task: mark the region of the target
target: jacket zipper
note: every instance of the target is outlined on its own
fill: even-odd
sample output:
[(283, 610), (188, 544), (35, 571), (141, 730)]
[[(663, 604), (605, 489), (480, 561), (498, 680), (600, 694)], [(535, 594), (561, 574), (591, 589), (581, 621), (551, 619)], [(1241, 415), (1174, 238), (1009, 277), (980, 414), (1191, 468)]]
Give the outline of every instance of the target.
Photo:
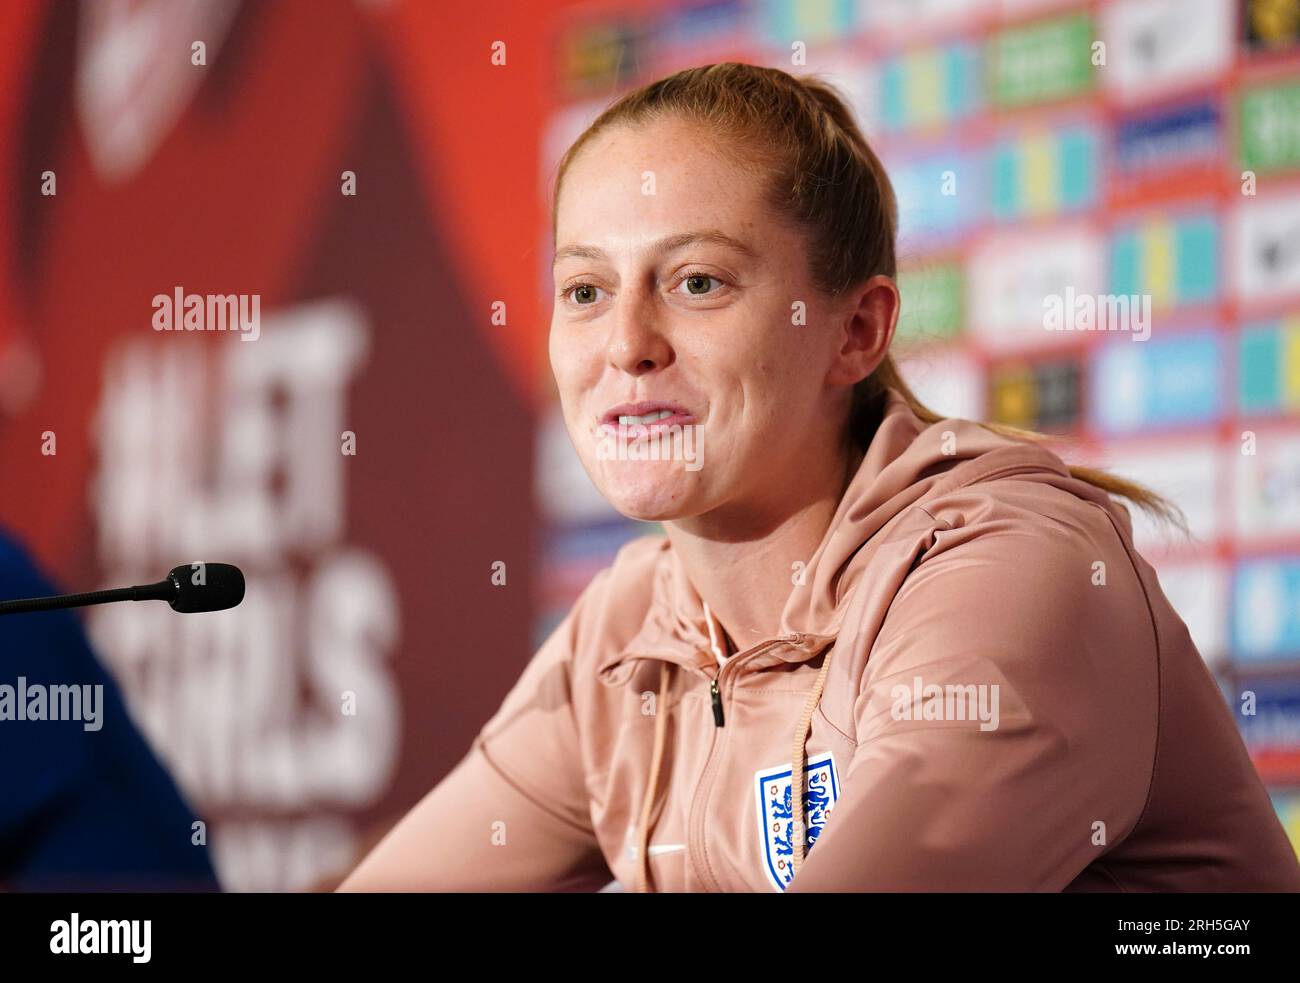
[(787, 638), (781, 638), (764, 643), (748, 652), (734, 654), (723, 666), (715, 667), (710, 682), (710, 692), (713, 716), (716, 727), (723, 727), (725, 723), (724, 709), (720, 689), (720, 677), (725, 667), (743, 656), (747, 659), (777, 644), (791, 640)]
[(760, 645), (750, 651), (734, 655), (723, 666), (715, 668), (710, 687), (715, 725), (715, 736), (711, 742), (701, 774), (696, 786), (688, 816), (687, 835), (687, 851), (688, 859), (696, 874), (705, 884), (708, 891), (719, 892), (722, 888), (711, 875), (707, 861), (707, 851), (704, 841), (704, 815), (701, 807), (712, 779), (712, 773), (717, 761), (718, 741), (726, 736), (716, 731), (723, 726), (723, 707), (720, 689), (720, 677), (727, 667), (740, 662), (743, 655), (745, 661), (789, 639), (774, 639)]

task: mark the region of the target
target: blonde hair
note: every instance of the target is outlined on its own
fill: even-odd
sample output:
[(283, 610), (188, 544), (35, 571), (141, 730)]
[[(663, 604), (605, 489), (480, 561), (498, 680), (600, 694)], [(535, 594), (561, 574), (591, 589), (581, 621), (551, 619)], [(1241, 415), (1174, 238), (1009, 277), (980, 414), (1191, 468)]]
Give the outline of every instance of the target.
[[(896, 277), (897, 205), (892, 185), (879, 158), (868, 145), (842, 95), (830, 84), (813, 76), (797, 77), (775, 68), (728, 62), (685, 69), (624, 94), (603, 111), (568, 149), (559, 162), (554, 184), (551, 219), (553, 236), (561, 184), (569, 167), (588, 141), (614, 125), (638, 125), (671, 118), (696, 122), (712, 132), (733, 138), (709, 147), (764, 180), (771, 206), (809, 234), (811, 275), (817, 288), (833, 297), (877, 274)], [(886, 390), (895, 389), (921, 421), (933, 423), (945, 418), (922, 404), (902, 378), (890, 353), (873, 372), (854, 387), (849, 424), (850, 436), (864, 446), (873, 434), (872, 413), (878, 413)], [(1149, 488), (1099, 469), (1068, 464), (1070, 474), (1113, 495), (1124, 497), (1158, 520), (1171, 523), (1187, 534), (1186, 520), (1178, 507)], [(987, 429), (1014, 439), (1041, 444), (1062, 438), (997, 423), (975, 421)]]

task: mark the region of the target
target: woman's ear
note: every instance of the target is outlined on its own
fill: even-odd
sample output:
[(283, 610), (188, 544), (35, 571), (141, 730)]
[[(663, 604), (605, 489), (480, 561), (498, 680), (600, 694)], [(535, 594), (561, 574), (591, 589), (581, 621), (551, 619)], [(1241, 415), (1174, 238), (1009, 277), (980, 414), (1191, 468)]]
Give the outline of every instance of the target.
[(892, 277), (878, 273), (846, 293), (846, 308), (842, 308), (840, 347), (826, 378), (829, 385), (852, 385), (871, 374), (887, 355), (895, 332), (900, 306), (899, 291)]

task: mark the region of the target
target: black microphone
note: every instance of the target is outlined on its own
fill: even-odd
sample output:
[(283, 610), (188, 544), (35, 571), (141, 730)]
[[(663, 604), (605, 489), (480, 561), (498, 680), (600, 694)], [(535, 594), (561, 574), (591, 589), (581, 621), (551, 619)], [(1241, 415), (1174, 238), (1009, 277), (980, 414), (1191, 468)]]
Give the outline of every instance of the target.
[(242, 573), (236, 566), (220, 563), (195, 563), (174, 567), (166, 579), (155, 584), (49, 597), (4, 601), (0, 601), (0, 615), (86, 606), (121, 601), (166, 600), (175, 612), (194, 613), (225, 610), (240, 605), (245, 593), (245, 581)]

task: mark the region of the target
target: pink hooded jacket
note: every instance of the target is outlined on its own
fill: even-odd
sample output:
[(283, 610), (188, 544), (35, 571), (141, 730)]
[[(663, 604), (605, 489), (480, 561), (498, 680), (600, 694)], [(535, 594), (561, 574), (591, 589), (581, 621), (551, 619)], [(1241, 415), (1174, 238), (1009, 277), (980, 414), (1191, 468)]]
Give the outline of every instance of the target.
[(592, 890), (616, 878), (629, 889), (671, 891), (1017, 890), (1022, 891), (1300, 891), (1300, 865), (1249, 758), (1228, 705), (1148, 564), (1133, 548), (1129, 512), (1102, 491), (1071, 476), (1057, 455), (956, 418), (926, 425), (892, 389), (870, 446), (817, 552), (793, 576), (779, 634), (717, 663), (704, 607), (665, 537), (649, 536), (631, 542), (597, 575), (536, 655), (460, 764), (407, 815), (343, 885), (344, 890)]

